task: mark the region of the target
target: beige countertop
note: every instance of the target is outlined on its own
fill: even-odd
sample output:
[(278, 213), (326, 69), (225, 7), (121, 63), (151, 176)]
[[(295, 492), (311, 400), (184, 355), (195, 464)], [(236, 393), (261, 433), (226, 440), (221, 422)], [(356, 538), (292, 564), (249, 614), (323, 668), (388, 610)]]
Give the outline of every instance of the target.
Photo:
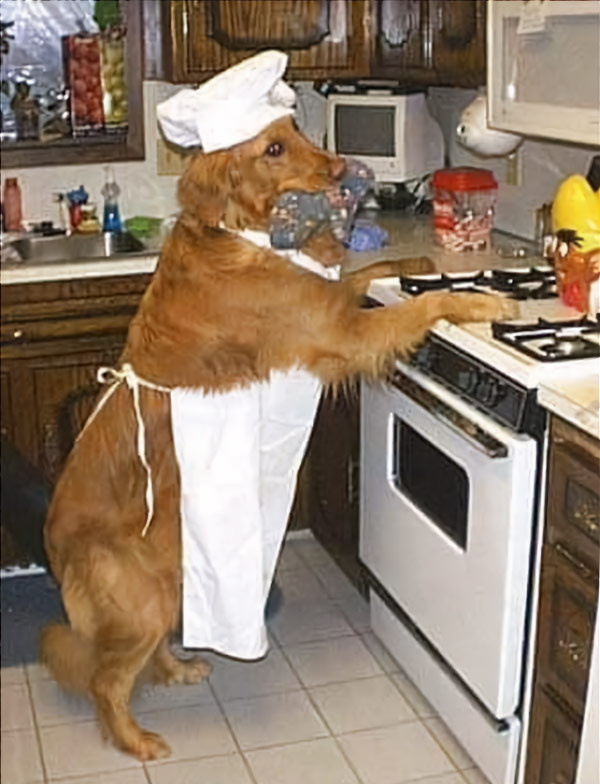
[(596, 439), (600, 439), (600, 360), (595, 373), (579, 378), (564, 378), (540, 383), (538, 390), (538, 401), (547, 410), (583, 430)]
[[(350, 268), (359, 268), (375, 261), (421, 256), (428, 256), (433, 262), (437, 270), (448, 272), (466, 271), (505, 266), (522, 266), (525, 260), (502, 257), (493, 249), (480, 252), (455, 253), (447, 251), (436, 244), (429, 218), (408, 216), (392, 212), (368, 213), (389, 233), (389, 243), (379, 251), (350, 254)], [(0, 268), (0, 283), (4, 285), (21, 283), (149, 273), (154, 271), (158, 258), (158, 252), (153, 250), (143, 253), (103, 259), (31, 264), (23, 263), (3, 264)], [(498, 234), (494, 239), (495, 245), (506, 248), (521, 246), (524, 241)], [(535, 263), (542, 263), (542, 259), (537, 259)]]

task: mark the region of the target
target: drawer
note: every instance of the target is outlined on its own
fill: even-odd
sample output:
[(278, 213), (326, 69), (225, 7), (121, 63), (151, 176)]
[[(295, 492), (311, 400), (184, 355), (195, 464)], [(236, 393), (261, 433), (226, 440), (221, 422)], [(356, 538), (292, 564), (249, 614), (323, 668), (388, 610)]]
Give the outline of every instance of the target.
[(533, 715), (527, 747), (527, 758), (525, 778), (525, 784), (574, 784), (575, 780), (580, 739), (580, 726), (550, 693), (538, 687), (534, 693), (533, 708)]
[(0, 327), (0, 342), (2, 349), (2, 358), (9, 358), (12, 354), (11, 349), (18, 349), (20, 357), (33, 344), (40, 342), (68, 338), (76, 338), (96, 335), (101, 336), (119, 333), (126, 334), (136, 309), (120, 313), (109, 313), (96, 316), (48, 318), (42, 320), (7, 323), (3, 322)]
[(538, 682), (547, 685), (572, 707), (578, 715), (583, 715), (589, 674), (598, 594), (597, 580), (591, 579), (591, 571), (561, 544), (544, 545), (538, 640)]
[(600, 554), (600, 462), (579, 444), (565, 440), (559, 440), (552, 443), (549, 474), (549, 486), (547, 518), (548, 522), (547, 537), (552, 544), (561, 541), (581, 558), (597, 573)]

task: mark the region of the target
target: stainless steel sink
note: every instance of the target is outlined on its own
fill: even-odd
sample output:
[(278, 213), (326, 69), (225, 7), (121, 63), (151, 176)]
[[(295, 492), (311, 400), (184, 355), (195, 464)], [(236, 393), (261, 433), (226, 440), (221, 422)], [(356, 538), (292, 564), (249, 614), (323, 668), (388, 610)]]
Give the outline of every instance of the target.
[(126, 233), (109, 233), (89, 235), (75, 234), (70, 236), (26, 237), (13, 241), (10, 245), (18, 254), (23, 262), (32, 263), (66, 262), (87, 259), (98, 259), (141, 252), (146, 249), (143, 243), (132, 235)]

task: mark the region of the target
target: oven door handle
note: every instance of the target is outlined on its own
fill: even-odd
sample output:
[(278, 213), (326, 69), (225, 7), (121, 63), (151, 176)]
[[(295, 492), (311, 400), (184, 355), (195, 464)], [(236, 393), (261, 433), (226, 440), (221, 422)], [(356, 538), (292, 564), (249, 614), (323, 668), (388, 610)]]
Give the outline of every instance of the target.
[(427, 411), (441, 423), (487, 457), (494, 459), (501, 459), (508, 457), (508, 450), (507, 446), (472, 421), (441, 401), (435, 396), (412, 380), (399, 373), (395, 373), (389, 380), (390, 384)]

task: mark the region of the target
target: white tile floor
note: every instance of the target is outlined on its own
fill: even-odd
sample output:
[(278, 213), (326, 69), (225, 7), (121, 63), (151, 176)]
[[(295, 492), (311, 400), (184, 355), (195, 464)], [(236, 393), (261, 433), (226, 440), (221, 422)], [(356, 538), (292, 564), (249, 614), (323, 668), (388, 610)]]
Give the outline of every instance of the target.
[(370, 632), (367, 604), (313, 538), (301, 536), (287, 541), (277, 574), (285, 603), (269, 625), (273, 645), (266, 659), (250, 665), (209, 654), (214, 670), (209, 681), (195, 686), (144, 687), (131, 702), (141, 725), (163, 734), (174, 752), (169, 760), (142, 765), (101, 740), (90, 703), (66, 696), (38, 665), (2, 669), (2, 781), (6, 784), (48, 784), (58, 782), (77, 784), (406, 784), (485, 784), (485, 780), (431, 707)]

